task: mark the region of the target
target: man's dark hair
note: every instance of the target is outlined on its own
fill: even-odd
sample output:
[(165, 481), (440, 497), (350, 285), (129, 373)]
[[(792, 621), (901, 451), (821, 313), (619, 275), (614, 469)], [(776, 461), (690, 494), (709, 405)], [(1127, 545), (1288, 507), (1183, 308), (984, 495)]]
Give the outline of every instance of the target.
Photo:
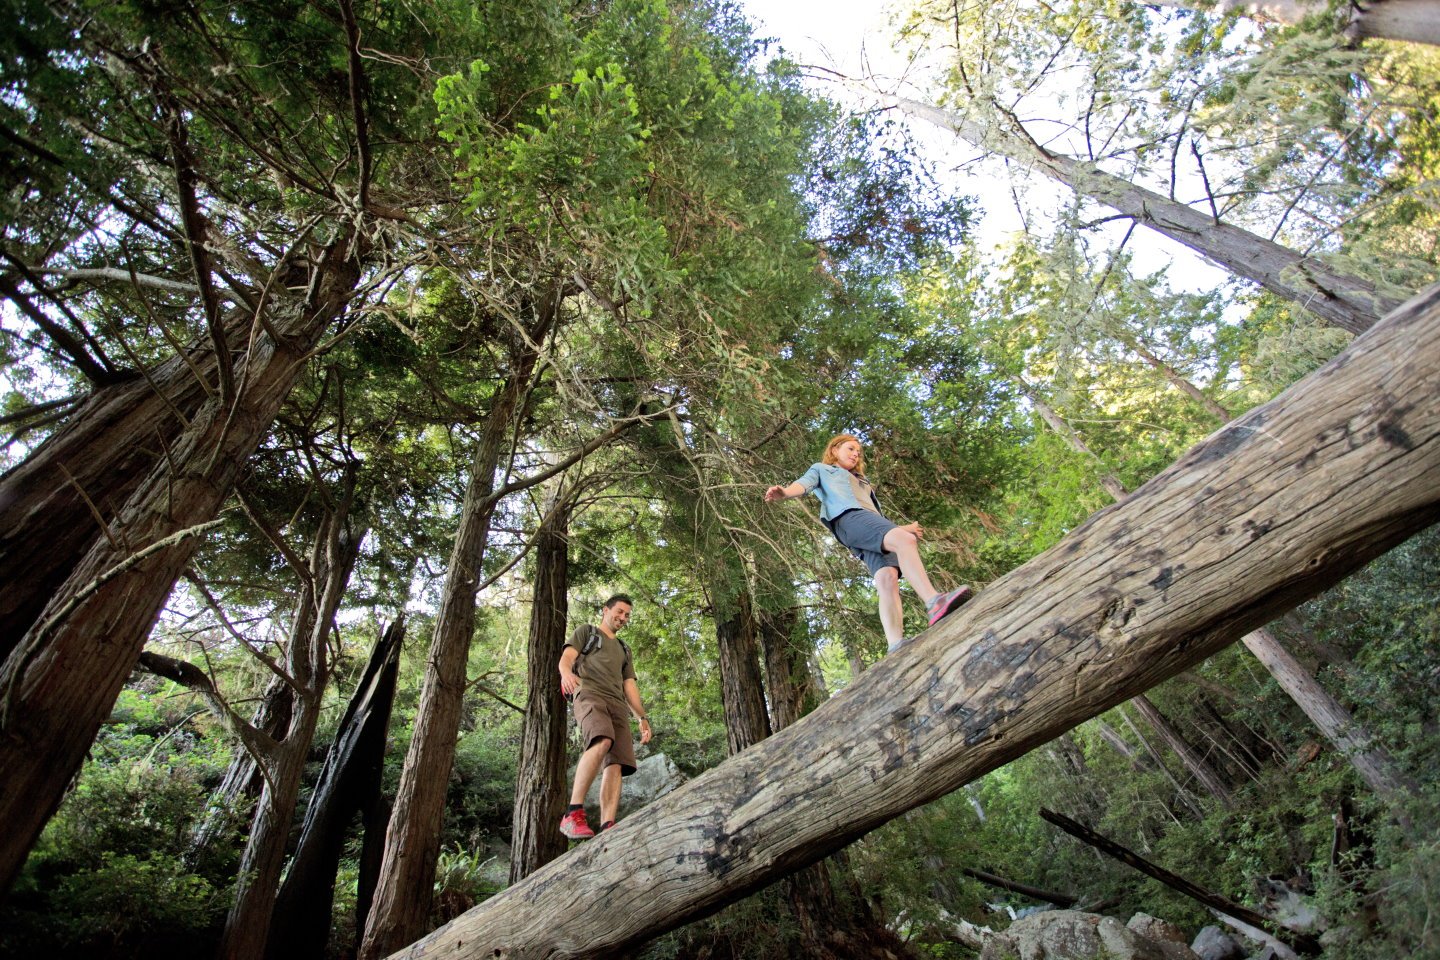
[(623, 602), (633, 607), (633, 601), (628, 594), (618, 593), (605, 600), (602, 605), (602, 609), (608, 609), (614, 606), (616, 603)]

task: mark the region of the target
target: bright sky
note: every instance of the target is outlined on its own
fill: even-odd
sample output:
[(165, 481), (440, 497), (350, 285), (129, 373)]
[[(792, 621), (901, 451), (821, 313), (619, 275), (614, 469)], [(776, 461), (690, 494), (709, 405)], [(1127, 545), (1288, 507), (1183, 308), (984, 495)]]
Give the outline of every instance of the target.
[[(904, 70), (904, 60), (891, 49), (893, 34), (887, 11), (903, 7), (905, 3), (886, 3), (879, 0), (736, 0), (760, 37), (774, 37), (792, 59), (800, 63), (828, 67), (857, 78), (869, 71), (884, 77), (898, 77)], [(1023, 227), (1013, 194), (1011, 177), (1000, 161), (966, 165), (960, 190), (977, 198), (984, 211), (976, 228), (979, 249), (993, 251)], [(1214, 289), (1230, 278), (1228, 274), (1176, 243), (1150, 231), (1139, 228), (1128, 244), (1138, 270), (1148, 273), (1175, 262), (1169, 278), (1172, 288), (1194, 290)], [(950, 167), (975, 159), (979, 152), (959, 138), (919, 120), (910, 127), (925, 151)], [(1038, 176), (1030, 178), (1022, 188), (1030, 210), (1060, 209), (1071, 200), (1068, 189)], [(816, 83), (816, 92), (843, 101), (851, 100), (835, 85)], [(1129, 223), (1112, 226), (1113, 242), (1118, 243)]]

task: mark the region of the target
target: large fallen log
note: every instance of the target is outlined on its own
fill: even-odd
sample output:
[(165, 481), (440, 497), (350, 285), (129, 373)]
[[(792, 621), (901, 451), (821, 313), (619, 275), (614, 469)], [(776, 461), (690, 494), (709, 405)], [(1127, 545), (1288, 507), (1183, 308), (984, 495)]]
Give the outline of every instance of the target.
[(1433, 287), (1390, 314), (1332, 362), (1272, 402), (1225, 426), (1148, 484), (1090, 519), (1058, 545), (996, 582), (960, 611), (880, 663), (809, 716), (737, 755), (395, 955), (419, 958), (593, 958), (620, 952), (704, 915), (826, 856), (885, 822), (960, 786), (1191, 666), (1440, 518), (1440, 287)]

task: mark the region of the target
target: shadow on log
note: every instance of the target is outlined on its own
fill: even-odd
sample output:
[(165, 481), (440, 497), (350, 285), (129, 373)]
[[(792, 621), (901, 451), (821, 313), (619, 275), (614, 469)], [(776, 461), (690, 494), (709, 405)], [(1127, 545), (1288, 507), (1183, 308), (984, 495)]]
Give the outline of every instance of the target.
[(803, 719), (737, 755), (394, 956), (437, 958), (599, 957), (621, 953), (817, 861), (905, 811), (934, 800), (1191, 666), (1440, 519), (1440, 289), (1437, 285), (1396, 310), (1328, 364), (1275, 399), (1217, 431), (1132, 495), (1096, 514), (1057, 545), (994, 583), (967, 606), (863, 674), (850, 687)]

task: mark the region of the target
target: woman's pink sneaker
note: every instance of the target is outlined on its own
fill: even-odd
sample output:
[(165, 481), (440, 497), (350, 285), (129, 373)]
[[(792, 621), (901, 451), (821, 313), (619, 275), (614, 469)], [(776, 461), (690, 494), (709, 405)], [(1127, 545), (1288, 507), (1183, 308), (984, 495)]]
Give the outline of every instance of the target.
[(962, 586), (956, 589), (938, 596), (928, 608), (929, 625), (932, 626), (962, 606), (974, 596), (974, 591), (968, 586)]

